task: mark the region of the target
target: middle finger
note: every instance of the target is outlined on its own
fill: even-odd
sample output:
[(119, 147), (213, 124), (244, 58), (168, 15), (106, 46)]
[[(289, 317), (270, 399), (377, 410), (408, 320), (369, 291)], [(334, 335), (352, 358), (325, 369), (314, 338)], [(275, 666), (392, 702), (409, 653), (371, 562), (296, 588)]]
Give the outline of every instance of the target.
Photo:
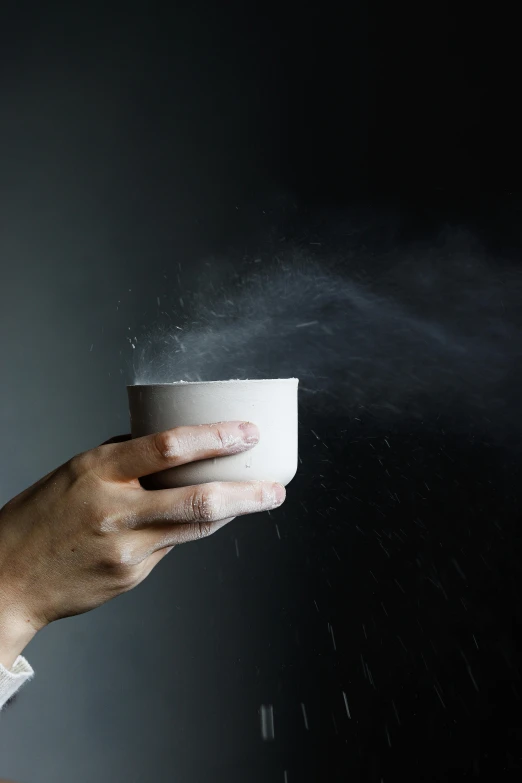
[(142, 529), (150, 525), (181, 523), (213, 523), (224, 519), (277, 508), (285, 501), (286, 491), (282, 485), (267, 481), (251, 481), (249, 482), (212, 482), (205, 484), (173, 489), (153, 490), (137, 495), (132, 504), (132, 511), (124, 522), (129, 528)]

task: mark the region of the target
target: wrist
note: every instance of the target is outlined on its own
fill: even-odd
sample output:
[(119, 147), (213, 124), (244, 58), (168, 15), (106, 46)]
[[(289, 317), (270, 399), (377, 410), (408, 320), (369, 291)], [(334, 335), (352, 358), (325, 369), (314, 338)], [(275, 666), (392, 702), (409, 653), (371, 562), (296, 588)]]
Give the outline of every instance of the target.
[(14, 604), (5, 600), (0, 590), (0, 662), (6, 669), (10, 670), (18, 657), (29, 643), (33, 639), (37, 632), (29, 617), (24, 616)]

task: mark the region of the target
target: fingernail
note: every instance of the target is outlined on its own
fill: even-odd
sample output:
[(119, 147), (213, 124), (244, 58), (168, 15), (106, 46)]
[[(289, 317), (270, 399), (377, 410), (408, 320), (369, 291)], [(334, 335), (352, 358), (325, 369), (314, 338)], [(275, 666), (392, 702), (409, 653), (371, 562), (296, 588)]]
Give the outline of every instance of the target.
[(280, 484), (276, 483), (273, 484), (273, 488), (275, 499), (276, 506), (281, 505), (284, 501), (286, 497), (286, 489)]
[(259, 442), (259, 433), (258, 429), (256, 425), (250, 422), (244, 422), (239, 425), (239, 430), (240, 428), (244, 442), (248, 444), (255, 444)]

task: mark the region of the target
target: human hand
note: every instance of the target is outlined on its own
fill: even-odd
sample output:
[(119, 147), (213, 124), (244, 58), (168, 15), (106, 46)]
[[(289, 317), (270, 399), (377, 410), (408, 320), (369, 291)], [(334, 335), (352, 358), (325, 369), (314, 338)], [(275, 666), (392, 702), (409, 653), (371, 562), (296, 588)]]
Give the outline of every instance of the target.
[(0, 510), (0, 662), (9, 669), (36, 632), (57, 619), (89, 611), (142, 582), (161, 559), (176, 545), (208, 536), (237, 516), (273, 509), (281, 505), (285, 498), (285, 488), (271, 482), (218, 482), (177, 489), (145, 490), (138, 478), (190, 462), (238, 453), (253, 447), (260, 440), (257, 428), (251, 423), (227, 422), (221, 424), (183, 427), (136, 439), (115, 439), (74, 457), (13, 499)]

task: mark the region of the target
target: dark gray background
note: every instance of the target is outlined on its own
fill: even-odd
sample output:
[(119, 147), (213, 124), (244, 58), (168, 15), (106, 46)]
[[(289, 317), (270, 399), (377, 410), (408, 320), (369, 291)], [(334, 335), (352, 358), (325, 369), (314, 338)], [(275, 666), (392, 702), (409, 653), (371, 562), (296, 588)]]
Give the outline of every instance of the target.
[[(399, 238), (430, 238), (444, 222), (470, 225), (489, 251), (515, 257), (520, 249), (520, 175), (508, 19), (460, 18), (443, 5), (415, 16), (398, 6), (377, 8), (360, 2), (337, 7), (204, 2), (123, 7), (6, 4), (1, 28), (0, 229), (2, 372), (0, 412), (3, 450), (0, 501), (4, 502), (69, 457), (127, 429), (128, 336), (157, 316), (157, 297), (176, 298), (180, 263), (185, 288), (197, 287), (201, 275), (229, 275), (231, 260), (254, 251), (275, 233), (298, 241), (309, 230), (329, 230), (323, 216), (358, 208), (392, 215)], [(141, 587), (90, 614), (60, 622), (38, 635), (25, 652), (38, 674), (0, 721), (0, 773), (23, 783), (106, 781), (282, 781), (334, 780), (463, 779), (520, 767), (519, 694), (519, 449), (486, 442), (471, 422), (464, 438), (449, 412), (439, 430), (426, 434), (418, 423), (376, 424), (302, 418), (302, 469), (278, 518), (282, 541), (268, 515), (237, 521), (210, 540), (173, 551)], [(323, 435), (341, 470), (356, 474), (358, 500), (331, 511), (339, 473), (322, 476), (312, 427)], [(420, 486), (428, 475), (436, 487), (428, 504), (409, 491), (405, 507), (383, 499), (405, 473)], [(260, 704), (274, 704), (276, 741), (262, 743), (258, 712)], [(391, 563), (371, 536), (384, 525), (371, 503), (386, 509)], [(372, 439), (391, 476), (389, 486), (368, 445)], [(342, 692), (350, 694), (351, 722), (345, 714)], [(306, 703), (309, 729), (304, 727), (300, 703)], [(356, 520), (364, 535), (345, 523)], [(335, 628), (335, 652), (328, 624)]]
[[(12, 26), (2, 29), (1, 124), (1, 190), (2, 350), (1, 419), (3, 448), (1, 498), (3, 502), (72, 455), (128, 429), (126, 390), (129, 331), (158, 313), (157, 299), (177, 292), (178, 262), (184, 266), (184, 278), (195, 285), (207, 259), (250, 230), (250, 218), (237, 215), (245, 200), (260, 199), (269, 182), (263, 160), (278, 154), (284, 140), (273, 136), (265, 148), (267, 129), (279, 123), (276, 100), (270, 113), (252, 79), (269, 56), (253, 51), (246, 34), (258, 41), (257, 20), (246, 20), (239, 38), (229, 23), (240, 9), (197, 8), (188, 3), (173, 15), (128, 8), (123, 15), (67, 6), (13, 13)], [(241, 543), (243, 560), (237, 561), (234, 538), (241, 534), (240, 528), (203, 548), (185, 547), (137, 591), (90, 615), (64, 621), (41, 633), (26, 652), (37, 673), (35, 681), (3, 717), (0, 738), (1, 774), (21, 780), (55, 781), (242, 779), (258, 767), (261, 744), (257, 701), (240, 684), (255, 681), (257, 660), (248, 659), (249, 639), (257, 615), (244, 597), (248, 559), (260, 557), (255, 538)], [(255, 599), (263, 584), (251, 587)], [(269, 668), (278, 670), (277, 655)]]

